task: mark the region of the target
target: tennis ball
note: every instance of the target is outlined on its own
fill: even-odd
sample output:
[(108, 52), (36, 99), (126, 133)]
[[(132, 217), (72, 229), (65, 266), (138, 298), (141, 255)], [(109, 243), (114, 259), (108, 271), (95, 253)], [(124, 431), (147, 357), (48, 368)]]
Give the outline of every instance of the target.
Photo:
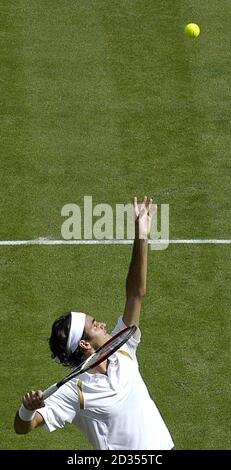
[(195, 38), (199, 36), (200, 32), (200, 28), (197, 24), (193, 23), (190, 23), (186, 25), (184, 29), (185, 34), (189, 37)]

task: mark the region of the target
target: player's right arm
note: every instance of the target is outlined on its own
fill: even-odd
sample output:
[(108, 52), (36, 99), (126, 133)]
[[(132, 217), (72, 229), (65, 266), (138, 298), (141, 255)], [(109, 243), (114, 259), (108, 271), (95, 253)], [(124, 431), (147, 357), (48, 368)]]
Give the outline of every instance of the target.
[(37, 410), (45, 406), (42, 395), (42, 391), (38, 390), (36, 391), (32, 391), (28, 392), (24, 395), (22, 404), (19, 410), (17, 411), (14, 422), (14, 429), (17, 434), (26, 434), (40, 426), (44, 425), (44, 420), (41, 414)]

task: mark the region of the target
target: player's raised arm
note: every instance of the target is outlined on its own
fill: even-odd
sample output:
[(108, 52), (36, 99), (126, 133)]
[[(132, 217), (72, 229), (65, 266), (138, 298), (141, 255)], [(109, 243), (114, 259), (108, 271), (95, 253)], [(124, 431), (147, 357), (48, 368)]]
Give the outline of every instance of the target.
[(142, 300), (146, 292), (147, 266), (148, 244), (148, 237), (150, 233), (151, 223), (152, 218), (158, 207), (153, 203), (152, 199), (148, 198), (145, 196), (141, 204), (137, 204), (137, 197), (133, 198), (134, 211), (135, 217), (135, 236), (131, 261), (126, 281), (126, 301), (123, 319), (124, 323), (128, 326), (131, 324), (139, 325), (139, 322)]

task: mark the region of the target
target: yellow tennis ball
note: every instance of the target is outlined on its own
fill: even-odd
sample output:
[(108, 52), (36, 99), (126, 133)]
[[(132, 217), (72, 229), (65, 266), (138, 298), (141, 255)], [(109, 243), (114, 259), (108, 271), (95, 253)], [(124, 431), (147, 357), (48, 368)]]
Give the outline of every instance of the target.
[(190, 23), (186, 25), (184, 29), (185, 34), (189, 37), (195, 38), (199, 36), (200, 32), (200, 28), (197, 24), (193, 23)]

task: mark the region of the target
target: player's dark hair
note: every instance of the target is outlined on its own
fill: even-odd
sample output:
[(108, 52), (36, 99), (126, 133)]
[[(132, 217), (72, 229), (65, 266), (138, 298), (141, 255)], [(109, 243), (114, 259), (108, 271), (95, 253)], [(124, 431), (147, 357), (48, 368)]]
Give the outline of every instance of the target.
[[(49, 339), (49, 344), (52, 354), (53, 359), (57, 358), (63, 366), (74, 367), (78, 366), (82, 362), (84, 361), (84, 352), (80, 346), (71, 354), (67, 352), (67, 343), (70, 329), (71, 325), (71, 311), (69, 313), (60, 317), (53, 322), (52, 328), (51, 335)], [(89, 338), (87, 336), (84, 331), (81, 339), (86, 340)]]

